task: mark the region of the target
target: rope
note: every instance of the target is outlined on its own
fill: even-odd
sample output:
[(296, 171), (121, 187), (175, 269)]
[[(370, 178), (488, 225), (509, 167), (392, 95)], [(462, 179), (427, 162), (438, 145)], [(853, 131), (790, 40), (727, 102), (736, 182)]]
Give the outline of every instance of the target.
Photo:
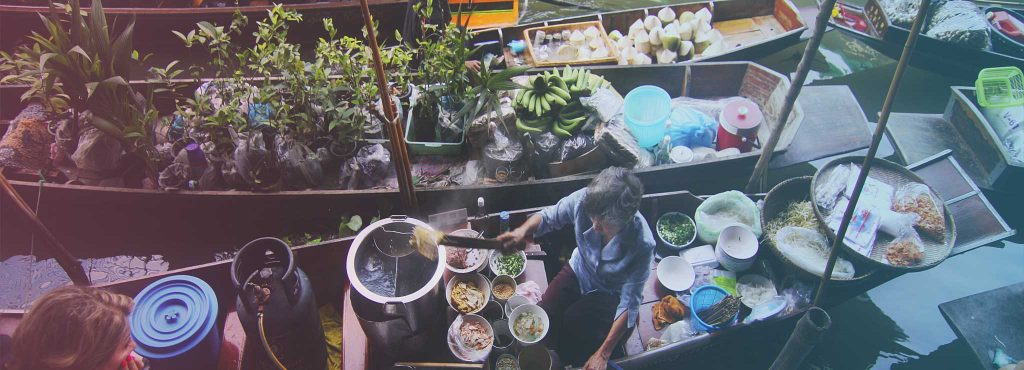
[[(30, 255), (32, 258), (29, 262), (30, 265), (29, 268), (27, 291), (31, 291), (33, 285), (33, 281), (34, 269), (36, 260), (34, 251), (35, 247), (35, 239), (36, 233), (32, 232), (30, 239)], [(41, 202), (42, 192), (44, 186), (45, 180), (40, 179), (38, 183), (37, 197), (35, 206), (34, 211), (37, 216), (37, 218), (39, 214), (39, 210)]]
[(266, 337), (264, 326), (264, 315), (261, 311), (258, 315), (258, 329), (261, 342), (264, 349), (268, 356), (277, 367), (278, 369), (283, 370), (288, 370), (279, 360), (272, 350)]

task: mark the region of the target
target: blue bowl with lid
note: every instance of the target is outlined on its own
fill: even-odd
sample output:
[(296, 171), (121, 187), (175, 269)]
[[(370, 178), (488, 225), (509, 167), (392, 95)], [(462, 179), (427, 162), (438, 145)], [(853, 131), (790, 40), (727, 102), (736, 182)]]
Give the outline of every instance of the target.
[(176, 275), (163, 278), (149, 285), (134, 298), (135, 306), (129, 317), (132, 338), (137, 345), (136, 352), (150, 360), (153, 370), (191, 368), (211, 369), (216, 368), (221, 342), (217, 322), (219, 310), (217, 298), (212, 288), (202, 280), (188, 275)]

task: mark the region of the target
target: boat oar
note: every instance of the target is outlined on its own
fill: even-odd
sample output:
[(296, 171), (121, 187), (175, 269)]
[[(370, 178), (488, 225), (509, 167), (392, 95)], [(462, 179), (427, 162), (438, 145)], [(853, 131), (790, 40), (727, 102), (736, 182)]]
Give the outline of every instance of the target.
[(367, 0), (360, 0), (362, 15), (367, 32), (367, 40), (373, 59), (373, 66), (376, 74), (378, 86), (387, 123), (386, 125), (391, 145), (392, 157), (395, 164), (399, 186), (400, 197), (403, 207), (408, 211), (416, 211), (418, 207), (417, 199), (411, 173), (411, 165), (402, 127), (398, 121), (395, 107), (386, 81), (388, 76), (385, 74), (375, 33), (376, 32), (369, 9)]
[(826, 0), (820, 4), (818, 13), (816, 17), (812, 35), (809, 39), (795, 73), (779, 114), (779, 118), (770, 132), (769, 139), (761, 149), (761, 154), (749, 179), (746, 188), (747, 193), (759, 192), (765, 172), (768, 167), (775, 149), (787, 125), (794, 106), (808, 75), (825, 33), (832, 10), (837, 0)]
[(72, 282), (77, 285), (90, 285), (91, 283), (88, 277), (80, 263), (60, 242), (49, 230), (42, 222), (31, 208), (14, 188), (4, 175), (0, 172), (0, 187), (12, 198), (19, 209), (31, 222), (36, 229), (41, 233), (53, 248), (57, 262), (68, 275)]

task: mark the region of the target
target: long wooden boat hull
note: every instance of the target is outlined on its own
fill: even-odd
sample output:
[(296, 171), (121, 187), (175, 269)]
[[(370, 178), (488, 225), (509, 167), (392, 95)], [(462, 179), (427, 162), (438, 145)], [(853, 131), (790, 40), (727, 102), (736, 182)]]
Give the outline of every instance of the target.
[[(82, 250), (108, 250), (114, 245), (129, 245), (172, 230), (188, 230), (188, 233), (173, 233), (178, 240), (208, 241), (213, 238), (225, 243), (237, 243), (261, 233), (284, 235), (315, 220), (336, 219), (346, 212), (369, 216), (399, 211), (397, 189), (371, 190), (317, 190), (258, 193), (243, 191), (169, 191), (54, 184), (42, 184), (41, 216), (63, 240), (85, 244)], [(723, 62), (688, 65), (666, 65), (627, 67), (614, 66), (594, 67), (591, 71), (605, 77), (620, 91), (626, 92), (640, 85), (662, 86), (671, 96), (687, 96), (697, 98), (748, 97), (764, 109), (766, 123), (776, 122), (789, 82), (784, 76), (754, 63)], [(475, 203), (478, 197), (485, 198), (488, 209), (512, 209), (549, 204), (570, 192), (585, 186), (593, 173), (572, 176), (490, 185), (472, 185), (419, 189), (417, 193), (423, 212), (442, 210)], [(761, 151), (757, 150), (729, 157), (644, 168), (636, 171), (650, 193), (685, 189), (704, 191), (741, 186), (751, 172)], [(803, 108), (798, 103), (782, 136), (776, 153), (784, 153), (806, 120), (827, 126), (841, 120), (827, 111), (812, 119), (804, 119)], [(0, 234), (0, 242), (13, 246), (28, 245), (28, 227), (15, 226)], [(36, 201), (40, 185), (35, 179), (12, 178), (15, 188), (31, 203)], [(22, 225), (13, 207), (1, 207), (4, 219), (15, 225)], [(109, 243), (111, 230), (128, 226), (127, 230), (117, 234), (125, 243)], [(863, 116), (845, 117), (854, 121), (847, 125), (865, 127)], [(769, 124), (763, 124), (759, 135), (763, 143), (770, 133)], [(843, 104), (856, 106), (856, 101)]]
[[(644, 294), (639, 325), (625, 343), (625, 357), (615, 360), (625, 369), (653, 368), (670, 363), (715, 363), (734, 351), (735, 346), (756, 341), (762, 345), (774, 342), (773, 349), (779, 349), (802, 311), (798, 310), (781, 317), (753, 324), (733, 327), (715, 333), (705, 334), (658, 349), (647, 350), (647, 340), (661, 335), (652, 327), (650, 316), (651, 306), (658, 300), (659, 294), (652, 277)], [(348, 280), (342, 264), (354, 238), (343, 238), (312, 245), (294, 247), (298, 265), (310, 278), (319, 305), (332, 305), (343, 317), (342, 369), (385, 368), (395, 361), (452, 361), (443, 347), (424, 357), (394, 359), (384, 358), (367, 341), (347, 300)], [(974, 230), (975, 237), (958, 238), (955, 253), (961, 253), (978, 246), (994, 242), (1014, 234), (980, 193), (960, 195), (954, 189), (964, 187), (977, 189), (947, 152), (909, 167), (930, 183), (937, 186), (938, 193), (952, 210), (958, 230)], [(216, 293), (221, 307), (227, 307), (219, 316), (224, 340), (219, 369), (244, 369), (244, 352), (246, 337), (233, 310), (236, 292), (231, 284), (229, 267), (231, 262), (226, 260), (108, 284), (102, 287), (131, 296), (136, 295), (149, 284), (165, 276), (183, 274), (194, 276), (207, 281)], [(671, 192), (645, 195), (640, 211), (650, 220), (667, 211), (693, 212), (703, 199), (688, 192)], [(840, 303), (898, 276), (895, 271), (879, 270), (856, 283), (830, 286), (824, 301), (825, 308)], [(0, 311), (0, 334), (11, 334), (22, 316), (22, 310)], [(476, 230), (497, 231), (499, 221), (496, 213), (480, 217), (472, 217), (467, 220)], [(772, 253), (762, 250), (758, 257), (767, 262), (776, 279), (782, 279), (789, 274)], [(511, 211), (512, 223), (518, 224), (538, 209), (525, 208)], [(748, 366), (753, 359), (744, 358)], [(530, 264), (543, 262), (531, 259)], [(752, 195), (756, 199), (761, 199), (762, 195)], [(981, 202), (970, 202), (975, 197)], [(445, 341), (437, 341), (441, 347)]]
[[(1014, 66), (1024, 65), (1024, 58), (988, 50), (965, 47), (945, 42), (922, 34), (917, 40), (910, 63), (915, 66), (941, 73), (954, 73), (970, 75), (976, 75), (981, 69), (993, 67)], [(882, 53), (894, 59), (898, 59), (909, 35), (909, 29), (893, 25), (887, 18), (877, 0), (868, 0), (863, 8), (843, 3), (844, 10), (864, 19), (867, 24), (867, 30), (857, 30), (830, 18), (830, 25), (857, 38)]]

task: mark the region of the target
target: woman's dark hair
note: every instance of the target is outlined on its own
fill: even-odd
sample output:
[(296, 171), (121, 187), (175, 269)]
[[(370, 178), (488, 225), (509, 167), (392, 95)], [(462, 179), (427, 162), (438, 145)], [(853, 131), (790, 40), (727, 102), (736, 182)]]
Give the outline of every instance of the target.
[(642, 182), (629, 170), (619, 167), (611, 167), (602, 171), (588, 186), (586, 195), (581, 205), (585, 214), (592, 217), (598, 217), (623, 227), (632, 218), (639, 208), (644, 191)]

